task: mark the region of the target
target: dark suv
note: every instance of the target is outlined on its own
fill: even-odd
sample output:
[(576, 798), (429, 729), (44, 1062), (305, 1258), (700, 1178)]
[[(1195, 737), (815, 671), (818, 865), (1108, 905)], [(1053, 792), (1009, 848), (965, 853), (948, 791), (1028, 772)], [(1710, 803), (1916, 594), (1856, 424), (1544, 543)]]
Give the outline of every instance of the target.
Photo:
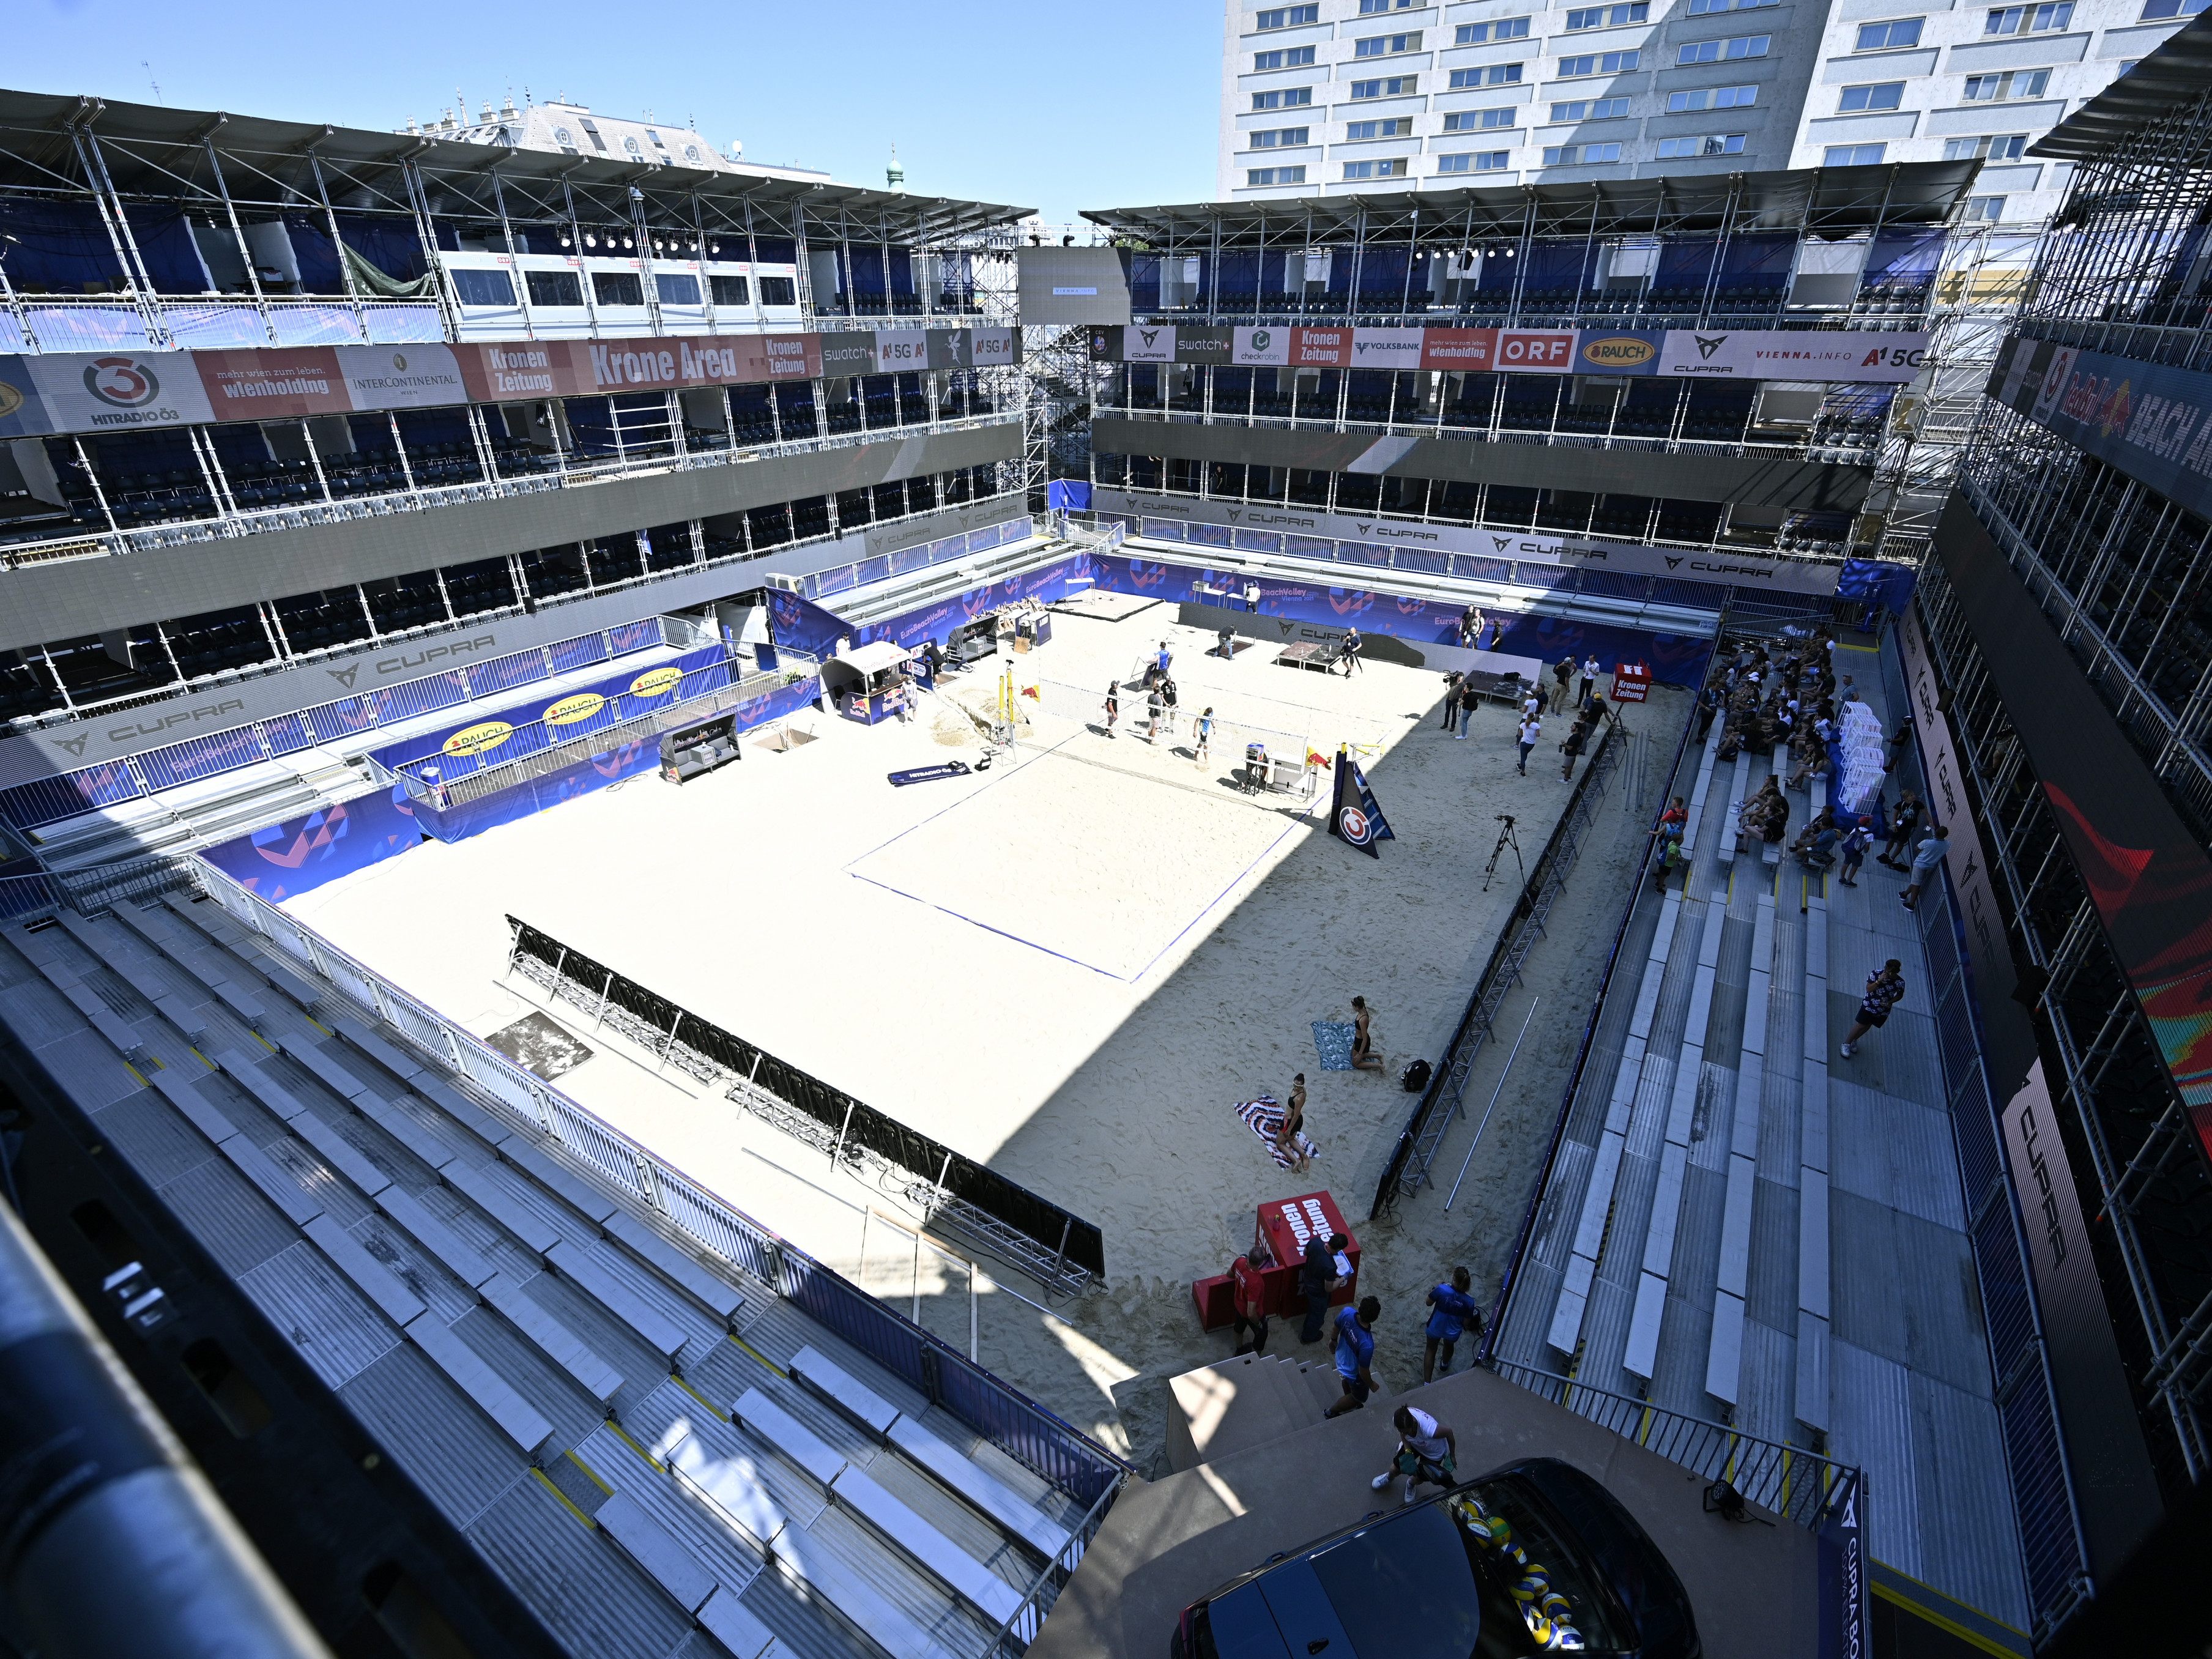
[(1649, 1536), (1611, 1494), (1589, 1476), (1557, 1459), (1536, 1459), (1506, 1467), (1437, 1498), (1345, 1528), (1299, 1552), (1243, 1574), (1185, 1610), (1170, 1648), (1175, 1659), (1504, 1659), (1561, 1650), (1656, 1659), (1698, 1659), (1702, 1650), (1682, 1585)]

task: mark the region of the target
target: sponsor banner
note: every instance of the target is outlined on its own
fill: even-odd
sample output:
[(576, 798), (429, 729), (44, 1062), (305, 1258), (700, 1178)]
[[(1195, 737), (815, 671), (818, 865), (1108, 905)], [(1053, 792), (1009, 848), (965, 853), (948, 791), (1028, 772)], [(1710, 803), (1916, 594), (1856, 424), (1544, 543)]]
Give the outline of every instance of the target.
[(975, 328), (963, 331), (968, 340), (971, 367), (1012, 367), (1022, 360), (1021, 333), (1018, 327), (1005, 325)]
[(1929, 336), (1923, 332), (1862, 331), (1676, 331), (1667, 332), (1660, 372), (1666, 375), (1815, 381), (1902, 384), (1916, 379), (1924, 367)]
[(1577, 373), (1616, 375), (1651, 375), (1656, 374), (1667, 336), (1663, 331), (1642, 331), (1601, 332), (1585, 331), (1578, 336), (1573, 366)]
[(1231, 360), (1234, 364), (1254, 366), (1285, 366), (1289, 365), (1291, 330), (1286, 327), (1234, 328), (1233, 331)]
[[(2212, 374), (2041, 343), (2021, 343), (2030, 367), (2006, 374), (2013, 407), (2081, 448), (2197, 514), (2212, 513)], [(2041, 359), (2039, 377), (2033, 365)]]
[(881, 374), (919, 372), (928, 368), (928, 342), (926, 330), (877, 331), (873, 336), (875, 345), (875, 372)]
[(1169, 326), (1132, 325), (1121, 331), (1125, 362), (1170, 363), (1175, 362), (1176, 329)]
[(1300, 327), (1292, 330), (1291, 363), (1297, 366), (1348, 367), (1352, 364), (1354, 331), (1347, 328), (1328, 329)]
[(1419, 368), (1443, 372), (1491, 372), (1496, 366), (1498, 330), (1486, 329), (1431, 329), (1420, 331), (1422, 340)]
[(1424, 330), (1415, 328), (1356, 328), (1352, 331), (1354, 366), (1365, 369), (1414, 370), (1422, 368)]
[[(1766, 590), (1826, 596), (1835, 593), (1841, 567), (1838, 563), (1778, 558), (1750, 551), (1700, 551), (1455, 526), (1424, 524), (1390, 519), (1134, 493), (1101, 487), (1092, 492), (1095, 511), (1328, 540), (1342, 545), (1339, 556), (1354, 562), (1380, 564), (1393, 547), (1480, 556), (1486, 559), (1597, 568)], [(1317, 548), (1310, 556), (1329, 556)]]
[(876, 355), (872, 336), (866, 332), (831, 332), (817, 337), (824, 379), (845, 379), (875, 373)]
[(52, 431), (43, 400), (40, 398), (27, 365), (33, 360), (25, 356), (0, 356), (0, 438), (42, 434)]
[(1498, 331), (1497, 369), (1510, 373), (1575, 373), (1576, 332), (1570, 331), (1507, 330)]
[(26, 359), (28, 374), (53, 431), (91, 432), (210, 422), (215, 418), (203, 385), (185, 353), (49, 354)]
[(1124, 361), (1124, 327), (1118, 325), (1094, 325), (1087, 331), (1091, 358), (1095, 362), (1112, 362)]
[(270, 903), (277, 903), (419, 845), (424, 834), (402, 786), (396, 785), (277, 823), (202, 849), (198, 855)]
[(589, 378), (576, 362), (576, 343), (520, 342), (454, 347), (463, 384), (473, 401), (492, 401), (562, 396), (589, 390)]
[(353, 412), (353, 405), (332, 348), (306, 347), (281, 350), (212, 350), (193, 353), (193, 362), (216, 421), (288, 419)]
[(353, 410), (362, 412), (447, 405), (468, 402), (468, 392), (454, 350), (443, 345), (416, 344), (402, 347), (376, 346), (343, 346), (333, 348)]
[(1232, 343), (1234, 331), (1228, 326), (1181, 326), (1176, 331), (1176, 362), (1188, 364), (1229, 364), (1232, 360)]

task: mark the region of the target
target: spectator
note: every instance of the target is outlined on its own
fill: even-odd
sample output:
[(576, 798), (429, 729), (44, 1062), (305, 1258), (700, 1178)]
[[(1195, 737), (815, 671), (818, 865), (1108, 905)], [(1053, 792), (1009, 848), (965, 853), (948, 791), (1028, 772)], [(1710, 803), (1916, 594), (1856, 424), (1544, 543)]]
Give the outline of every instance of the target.
[(1881, 1027), (1905, 991), (1899, 960), (1892, 958), (1869, 978), (1856, 1019), (1840, 1045), (1840, 1054), (1846, 1059), (1855, 1056), (1857, 1043), (1869, 1030)]
[(1468, 724), (1480, 701), (1480, 692), (1472, 675), (1462, 678), (1458, 692), (1459, 731), (1457, 736), (1462, 741), (1465, 738)]
[(1306, 1304), (1300, 1342), (1310, 1345), (1320, 1340), (1329, 1300), (1341, 1281), (1335, 1267), (1337, 1255), (1349, 1246), (1349, 1240), (1342, 1234), (1333, 1234), (1324, 1240), (1318, 1234), (1310, 1237), (1302, 1254), (1298, 1285)]
[(1563, 781), (1571, 780), (1577, 760), (1584, 750), (1589, 727), (1578, 719), (1559, 746), (1564, 757), (1561, 777)]
[(1326, 1410), (1325, 1417), (1332, 1419), (1351, 1410), (1361, 1408), (1376, 1389), (1370, 1370), (1375, 1346), (1373, 1328), (1382, 1310), (1378, 1298), (1370, 1296), (1362, 1298), (1356, 1309), (1348, 1306), (1339, 1310), (1334, 1322), (1336, 1367), (1342, 1383), (1342, 1395)]
[(1580, 666), (1580, 678), (1577, 691), (1578, 704), (1586, 707), (1591, 698), (1600, 672), (1600, 661), (1593, 653), (1585, 656)]
[(1872, 818), (1861, 815), (1845, 832), (1838, 844), (1842, 863), (1838, 878), (1842, 885), (1853, 886), (1858, 884), (1856, 878), (1872, 842)]
[(1557, 687), (1555, 700), (1561, 708), (1565, 707), (1576, 668), (1575, 661), (1570, 653), (1553, 666), (1553, 673)]
[(1698, 722), (1694, 739), (1698, 742), (1704, 741), (1716, 716), (1723, 705), (1724, 696), (1723, 688), (1717, 681), (1709, 681), (1700, 690), (1698, 700)]
[(1946, 855), (1948, 827), (1935, 825), (1917, 849), (1910, 869), (1908, 884), (1900, 897), (1903, 906), (1909, 911), (1916, 909), (1919, 896)]
[(1261, 1277), (1247, 1256), (1240, 1255), (1232, 1265), (1230, 1272), (1234, 1332), (1238, 1342), (1233, 1355), (1264, 1353), (1270, 1330), (1264, 1306)]
[(1679, 836), (1686, 830), (1687, 815), (1683, 796), (1672, 797), (1671, 804), (1662, 812), (1650, 835), (1655, 838), (1670, 835)]
[(1923, 805), (1912, 790), (1907, 789), (1902, 793), (1897, 806), (1890, 816), (1888, 833), (1884, 850), (1876, 861), (1893, 868), (1904, 868), (1898, 861), (1898, 855), (1909, 845), (1923, 811)]
[(1663, 894), (1667, 890), (1667, 882), (1669, 871), (1686, 866), (1686, 859), (1680, 839), (1670, 836), (1662, 842), (1654, 862), (1654, 878), (1656, 889)]
[(1888, 754), (1884, 769), (1886, 772), (1893, 772), (1912, 740), (1914, 721), (1912, 716), (1908, 715), (1901, 719), (1888, 740)]
[(1536, 745), (1540, 735), (1540, 721), (1534, 714), (1524, 716), (1517, 730), (1516, 741), (1519, 752), (1517, 769), (1520, 775), (1526, 776), (1526, 764), (1528, 757)]
[(1453, 1431), (1430, 1413), (1411, 1405), (1401, 1405), (1392, 1418), (1400, 1437), (1390, 1468), (1370, 1481), (1370, 1489), (1378, 1492), (1387, 1489), (1393, 1479), (1402, 1474), (1406, 1478), (1402, 1503), (1414, 1503), (1417, 1486), (1425, 1483), (1447, 1489), (1456, 1483), (1455, 1465), (1456, 1443)]
[(1449, 1282), (1439, 1282), (1427, 1293), (1426, 1303), (1434, 1310), (1426, 1323), (1423, 1382), (1431, 1382), (1437, 1370), (1441, 1348), (1442, 1369), (1448, 1376), (1456, 1342), (1471, 1328), (1478, 1337), (1482, 1332), (1482, 1316), (1470, 1292), (1471, 1276), (1466, 1266), (1455, 1267)]
[(1797, 839), (1793, 849), (1802, 863), (1810, 869), (1823, 870), (1836, 863), (1839, 836), (1832, 819), (1827, 812), (1824, 811), (1807, 825)]

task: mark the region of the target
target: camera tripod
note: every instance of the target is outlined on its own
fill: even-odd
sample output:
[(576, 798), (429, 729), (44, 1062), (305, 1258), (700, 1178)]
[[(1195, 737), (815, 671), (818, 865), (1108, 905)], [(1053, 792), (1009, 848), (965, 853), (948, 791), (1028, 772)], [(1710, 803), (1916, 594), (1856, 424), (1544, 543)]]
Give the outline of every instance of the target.
[(1487, 892), (1492, 885), (1503, 852), (1510, 846), (1515, 853), (1516, 867), (1520, 869), (1524, 887), (1526, 884), (1526, 873), (1512, 815), (1500, 813), (1493, 816), (1502, 823), (1498, 839), (1484, 870), (1483, 891)]

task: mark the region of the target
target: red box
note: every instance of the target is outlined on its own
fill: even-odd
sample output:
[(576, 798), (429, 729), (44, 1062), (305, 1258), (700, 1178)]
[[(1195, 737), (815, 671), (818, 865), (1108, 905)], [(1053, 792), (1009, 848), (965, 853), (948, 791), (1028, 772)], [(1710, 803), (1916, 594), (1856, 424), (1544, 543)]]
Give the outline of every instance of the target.
[(1233, 1319), (1233, 1281), (1230, 1275), (1221, 1274), (1200, 1279), (1193, 1282), (1192, 1289), (1202, 1329), (1210, 1332), (1229, 1325)]
[(1632, 702), (1640, 703), (1647, 700), (1651, 678), (1648, 665), (1641, 662), (1633, 663), (1623, 662), (1616, 665), (1613, 678), (1612, 701), (1616, 704)]
[(1306, 1300), (1297, 1284), (1305, 1241), (1316, 1232), (1324, 1237), (1340, 1232), (1350, 1241), (1345, 1252), (1354, 1272), (1330, 1298), (1333, 1305), (1346, 1305), (1356, 1300), (1360, 1248), (1330, 1195), (1324, 1191), (1261, 1204), (1258, 1209), (1251, 1260), (1261, 1274), (1264, 1310), (1270, 1316), (1304, 1313)]

